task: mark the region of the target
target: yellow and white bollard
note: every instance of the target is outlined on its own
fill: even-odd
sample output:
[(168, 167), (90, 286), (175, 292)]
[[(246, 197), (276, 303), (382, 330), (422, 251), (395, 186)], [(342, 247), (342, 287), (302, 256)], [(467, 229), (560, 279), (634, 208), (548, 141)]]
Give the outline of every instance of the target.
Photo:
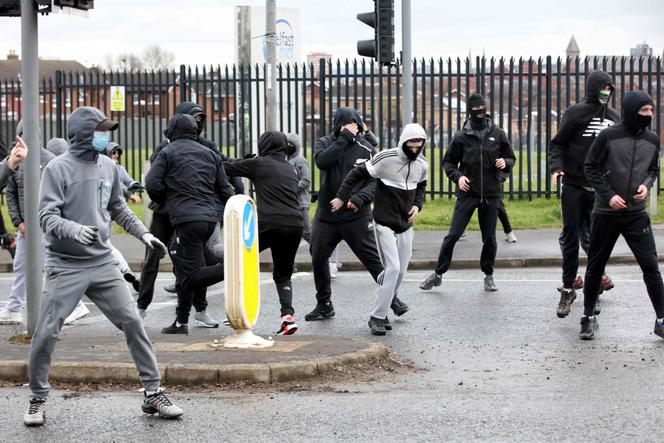
[(260, 297), (258, 227), (256, 209), (253, 201), (250, 197), (243, 195), (237, 195), (230, 198), (226, 203), (224, 215), (224, 247), (225, 301), (228, 321), (236, 332), (216, 342), (218, 346), (233, 348), (261, 348), (273, 346), (274, 342), (255, 335), (251, 332), (258, 319), (260, 308)]

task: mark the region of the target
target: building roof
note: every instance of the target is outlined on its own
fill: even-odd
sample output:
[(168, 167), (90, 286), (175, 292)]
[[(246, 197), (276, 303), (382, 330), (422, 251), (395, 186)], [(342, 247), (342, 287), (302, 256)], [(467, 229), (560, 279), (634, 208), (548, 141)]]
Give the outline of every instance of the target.
[[(77, 61), (73, 60), (39, 60), (39, 76), (40, 80), (43, 78), (55, 78), (55, 71), (60, 70), (66, 72), (77, 72), (82, 73), (88, 71), (86, 67)], [(21, 75), (21, 61), (16, 59), (10, 60), (0, 60), (0, 80), (12, 80), (19, 79)]]
[(572, 36), (566, 50), (567, 53), (580, 53), (580, 49), (573, 35)]

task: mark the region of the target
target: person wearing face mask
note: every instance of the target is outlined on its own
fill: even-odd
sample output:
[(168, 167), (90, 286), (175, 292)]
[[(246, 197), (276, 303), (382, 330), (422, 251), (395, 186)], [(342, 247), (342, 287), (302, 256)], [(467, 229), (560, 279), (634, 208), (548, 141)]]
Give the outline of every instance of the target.
[(273, 278), (279, 298), (281, 309), (280, 326), (276, 335), (293, 335), (298, 329), (294, 316), (292, 283), (291, 279), (295, 257), (302, 236), (303, 222), (303, 214), (300, 208), (299, 183), (298, 175), (287, 159), (288, 139), (283, 133), (276, 131), (268, 131), (261, 135), (258, 141), (258, 156), (241, 160), (224, 163), (226, 174), (245, 177), (252, 181), (255, 187), (259, 238), (258, 243), (260, 251), (270, 248), (273, 265)]
[[(556, 187), (558, 179), (562, 179), (562, 190), (560, 199), (563, 227), (559, 240), (563, 260), (562, 271), (562, 284), (558, 289), (560, 296), (557, 311), (557, 316), (564, 319), (571, 310), (571, 306), (576, 297), (575, 289), (583, 288), (583, 280), (577, 273), (579, 265), (579, 244), (588, 253), (588, 244), (584, 239), (584, 230), (591, 225), (591, 214), (595, 195), (595, 191), (584, 173), (583, 166), (589, 148), (600, 132), (618, 122), (620, 118), (618, 114), (608, 103), (615, 88), (613, 80), (609, 74), (601, 70), (595, 70), (586, 78), (586, 96), (584, 100), (568, 108), (565, 112), (557, 132), (551, 141), (549, 150), (549, 169), (552, 179), (552, 186)], [(605, 275), (600, 289), (607, 291), (614, 287), (611, 279)], [(599, 314), (600, 306), (598, 302), (596, 308)]]
[(310, 244), (311, 242), (311, 235), (309, 215), (310, 197), (309, 190), (311, 178), (310, 169), (308, 162), (301, 153), (301, 137), (296, 133), (291, 133), (287, 135), (288, 147), (287, 153), (289, 161), (296, 171), (298, 178), (298, 198), (303, 217), (303, 227), (302, 238)]
[(373, 335), (383, 335), (392, 328), (387, 316), (390, 307), (404, 277), (412, 254), (412, 245), (414, 234), (412, 223), (422, 209), (427, 182), (428, 161), (421, 155), (427, 136), (425, 130), (417, 123), (405, 125), (396, 148), (385, 150), (350, 171), (343, 181), (331, 206), (334, 213), (349, 203), (354, 187), (370, 178), (376, 179), (376, 187), (373, 206), (374, 230), (379, 252), (384, 269), (368, 324)]
[(223, 263), (208, 264), (205, 259), (205, 247), (211, 237), (217, 232), (219, 216), (216, 207), (217, 200), (224, 204), (233, 194), (222, 165), (221, 157), (197, 142), (196, 120), (188, 114), (178, 114), (169, 120), (167, 133), (171, 143), (157, 155), (145, 179), (145, 188), (152, 201), (167, 208), (170, 223), (175, 231), (169, 245), (170, 256), (174, 266), (178, 299), (175, 322), (161, 330), (163, 334), (188, 334), (188, 324), (192, 304), (196, 309), (195, 319), (208, 327), (217, 327), (218, 323), (206, 313), (207, 303), (200, 307), (194, 302), (197, 291), (202, 291), (203, 298), (207, 287), (223, 280)]
[(585, 276), (584, 295), (584, 312), (581, 322), (580, 339), (593, 340), (598, 324), (594, 311), (600, 288), (603, 271), (618, 238), (622, 235), (635, 257), (642, 271), (647, 291), (656, 314), (654, 334), (664, 339), (664, 286), (658, 264), (656, 248), (649, 217), (646, 211), (646, 196), (659, 175), (659, 163), (660, 141), (658, 135), (648, 129), (654, 112), (654, 103), (650, 96), (642, 91), (629, 91), (622, 101), (622, 122), (600, 132), (591, 146), (584, 164), (584, 171), (595, 192), (588, 259)]
[(457, 200), (452, 217), (450, 229), (442, 244), (434, 272), (420, 284), (420, 289), (429, 290), (442, 283), (442, 274), (447, 271), (451, 263), (454, 246), (466, 228), (473, 214), (477, 208), (483, 244), (480, 261), (481, 270), (484, 274), (484, 291), (497, 291), (493, 277), (494, 263), (497, 250), (496, 237), (496, 230), (498, 207), (502, 186), (500, 172), (507, 173), (514, 163), (515, 157), (510, 144), (503, 130), (496, 126), (486, 111), (486, 102), (480, 94), (472, 94), (468, 97), (466, 105), (469, 116), (462, 129), (455, 134), (443, 158), (445, 174), (457, 185)]
[(39, 200), (39, 222), (45, 235), (46, 255), (44, 288), (41, 297), (41, 311), (31, 347), (28, 366), (29, 384), (32, 396), (23, 420), (26, 426), (39, 426), (44, 424), (44, 408), (50, 389), (48, 377), (52, 354), (64, 321), (85, 294), (114, 325), (124, 333), (129, 350), (138, 370), (140, 380), (145, 390), (142, 408), (144, 412), (169, 417), (178, 417), (184, 412), (169, 400), (160, 388), (160, 374), (153, 348), (130, 293), (118, 268), (109, 242), (112, 220), (148, 246), (166, 253), (166, 246), (153, 236), (128, 207), (123, 197), (114, 163), (102, 154), (109, 142), (109, 132), (116, 129), (119, 123), (109, 120), (98, 108), (82, 107), (75, 110), (68, 119), (67, 134), (71, 145), (69, 151), (50, 161), (43, 171)]
[[(137, 304), (141, 315), (145, 316), (147, 309), (151, 303), (154, 295), (154, 289), (159, 267), (159, 259), (150, 249), (146, 249), (143, 268), (141, 274)], [(220, 153), (217, 144), (206, 138), (204, 130), (207, 117), (202, 107), (192, 101), (185, 101), (176, 106), (174, 115), (189, 115), (194, 118), (196, 125), (196, 134), (194, 141), (208, 148), (224, 161), (230, 160)], [(153, 213), (150, 231), (164, 243), (168, 243), (173, 236), (174, 228), (170, 222), (167, 208), (152, 201), (149, 206)], [(210, 265), (220, 262), (223, 258), (223, 249), (219, 229), (217, 228), (210, 238), (206, 248), (206, 263)], [(198, 312), (204, 311), (207, 306), (206, 291), (202, 288), (195, 291), (194, 305)], [(164, 132), (165, 137), (152, 154), (150, 160), (152, 164), (161, 151), (171, 143), (167, 128)], [(208, 317), (199, 316), (195, 321), (202, 327), (217, 328), (219, 323)], [(227, 177), (236, 194), (244, 193), (244, 185), (239, 177)], [(219, 223), (223, 224), (224, 204), (215, 196), (215, 205)], [(165, 287), (166, 292), (176, 293), (175, 282)]]

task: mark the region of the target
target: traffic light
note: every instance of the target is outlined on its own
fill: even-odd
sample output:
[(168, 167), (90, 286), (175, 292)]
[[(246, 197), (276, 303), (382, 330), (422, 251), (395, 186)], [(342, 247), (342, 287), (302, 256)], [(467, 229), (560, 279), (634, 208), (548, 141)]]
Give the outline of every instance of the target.
[[(58, 7), (67, 7), (80, 10), (88, 10), (94, 8), (94, 0), (33, 0), (34, 2), (36, 11), (42, 14), (48, 14), (52, 9), (52, 5)], [(0, 0), (0, 16), (15, 17), (19, 17), (21, 10), (21, 0)]]
[(374, 0), (374, 11), (357, 14), (357, 19), (371, 27), (374, 28), (374, 40), (362, 40), (357, 42), (357, 50), (359, 55), (376, 59), (381, 65), (389, 65), (394, 63), (394, 0)]

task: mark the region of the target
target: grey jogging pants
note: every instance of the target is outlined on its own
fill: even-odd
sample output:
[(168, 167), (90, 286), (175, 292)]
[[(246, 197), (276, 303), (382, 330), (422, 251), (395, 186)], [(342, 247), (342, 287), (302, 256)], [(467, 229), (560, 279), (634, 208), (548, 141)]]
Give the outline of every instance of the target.
[(376, 292), (375, 304), (371, 316), (377, 318), (384, 319), (387, 315), (393, 299), (405, 275), (412, 253), (412, 244), (414, 235), (414, 231), (412, 227), (406, 231), (398, 234), (388, 227), (375, 223), (375, 232), (377, 247), (381, 261), (384, 267), (384, 271), (382, 275), (382, 282), (379, 278), (380, 285)]

